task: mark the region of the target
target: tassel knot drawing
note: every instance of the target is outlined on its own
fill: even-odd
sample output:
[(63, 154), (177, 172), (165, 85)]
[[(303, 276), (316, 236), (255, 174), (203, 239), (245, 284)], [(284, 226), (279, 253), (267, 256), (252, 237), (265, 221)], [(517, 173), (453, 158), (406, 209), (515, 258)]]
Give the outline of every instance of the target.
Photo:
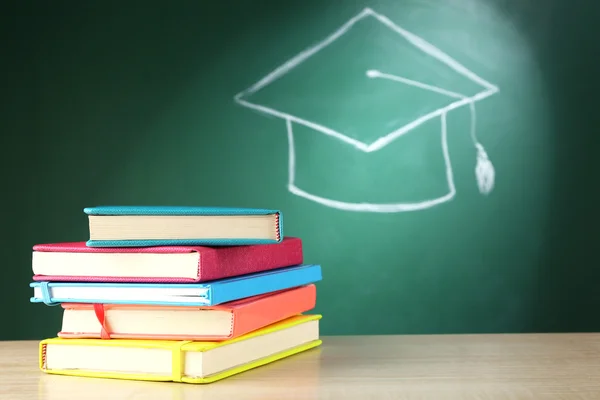
[(488, 157), (486, 152), (483, 147), (483, 146), (478, 143), (476, 144), (477, 152), (477, 161), (475, 171), (476, 178), (479, 189), (482, 194), (489, 194), (493, 190), (495, 178), (495, 172), (494, 167)]

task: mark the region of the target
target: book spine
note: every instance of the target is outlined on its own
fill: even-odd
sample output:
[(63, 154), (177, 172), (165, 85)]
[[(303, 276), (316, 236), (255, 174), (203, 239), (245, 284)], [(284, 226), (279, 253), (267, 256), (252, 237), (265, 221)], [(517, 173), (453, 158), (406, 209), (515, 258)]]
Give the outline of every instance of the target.
[(276, 241), (279, 242), (281, 241), (281, 216), (279, 212), (278, 212), (276, 213), (275, 214), (275, 221), (276, 237)]

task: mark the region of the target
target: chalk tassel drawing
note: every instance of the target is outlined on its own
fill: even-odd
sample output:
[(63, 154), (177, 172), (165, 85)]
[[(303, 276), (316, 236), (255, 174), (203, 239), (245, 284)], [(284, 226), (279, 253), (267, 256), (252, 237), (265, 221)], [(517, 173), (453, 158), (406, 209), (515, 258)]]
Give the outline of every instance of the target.
[[(248, 88), (236, 94), (233, 99), (240, 105), (262, 113), (280, 118), (285, 121), (288, 139), (288, 190), (293, 194), (328, 207), (347, 211), (389, 213), (414, 211), (427, 209), (449, 201), (455, 197), (456, 192), (452, 167), (448, 149), (446, 118), (448, 112), (466, 106), (470, 109), (470, 136), (477, 152), (475, 171), (475, 176), (479, 191), (482, 195), (488, 195), (494, 189), (495, 177), (495, 169), (483, 146), (478, 140), (476, 134), (476, 118), (475, 103), (491, 96), (499, 92), (499, 88), (485, 80), (427, 41), (395, 24), (385, 16), (365, 7), (362, 12), (352, 18), (325, 39), (295, 56)], [(372, 17), (402, 37), (425, 54), (436, 59), (463, 76), (482, 87), (481, 91), (472, 96), (468, 96), (424, 83), (373, 69), (365, 71), (366, 77), (372, 79), (384, 79), (400, 84), (409, 85), (447, 96), (455, 100), (443, 107), (421, 116), (370, 143), (365, 143), (322, 125), (270, 107), (250, 102), (244, 98), (256, 92), (287, 73), (321, 50), (333, 43), (352, 28), (357, 22), (368, 17)], [(358, 150), (367, 153), (375, 152), (428, 121), (440, 117), (441, 142), (448, 186), (448, 192), (440, 197), (418, 202), (384, 203), (352, 203), (327, 198), (306, 192), (295, 185), (295, 156), (293, 122), (320, 132), (352, 146)]]

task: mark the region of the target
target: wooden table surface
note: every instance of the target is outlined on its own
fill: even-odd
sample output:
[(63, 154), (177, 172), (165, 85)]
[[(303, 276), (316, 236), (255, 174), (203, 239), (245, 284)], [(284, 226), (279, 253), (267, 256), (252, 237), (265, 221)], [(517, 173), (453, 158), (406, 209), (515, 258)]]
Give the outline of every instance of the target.
[(271, 400), (300, 399), (466, 399), (600, 399), (600, 334), (517, 334), (511, 335), (369, 336), (324, 337), (320, 348), (207, 385), (145, 382), (46, 375), (38, 370), (37, 345), (35, 341), (0, 342), (0, 399), (14, 400), (33, 399), (69, 400), (73, 399), (132, 400), (152, 399)]

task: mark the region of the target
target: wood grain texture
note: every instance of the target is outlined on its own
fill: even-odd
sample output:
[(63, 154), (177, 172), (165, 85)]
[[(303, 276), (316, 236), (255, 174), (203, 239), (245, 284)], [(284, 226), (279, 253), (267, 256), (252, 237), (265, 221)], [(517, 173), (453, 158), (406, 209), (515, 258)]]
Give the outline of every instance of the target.
[(0, 342), (0, 398), (14, 400), (45, 399), (60, 400), (83, 399), (159, 399), (164, 400), (233, 399), (274, 400), (297, 399), (462, 399), (600, 399), (600, 334), (517, 334), (511, 335), (429, 335), (407, 336), (352, 336), (324, 337), (323, 347), (208, 385), (144, 382), (45, 375), (38, 370), (36, 341)]

